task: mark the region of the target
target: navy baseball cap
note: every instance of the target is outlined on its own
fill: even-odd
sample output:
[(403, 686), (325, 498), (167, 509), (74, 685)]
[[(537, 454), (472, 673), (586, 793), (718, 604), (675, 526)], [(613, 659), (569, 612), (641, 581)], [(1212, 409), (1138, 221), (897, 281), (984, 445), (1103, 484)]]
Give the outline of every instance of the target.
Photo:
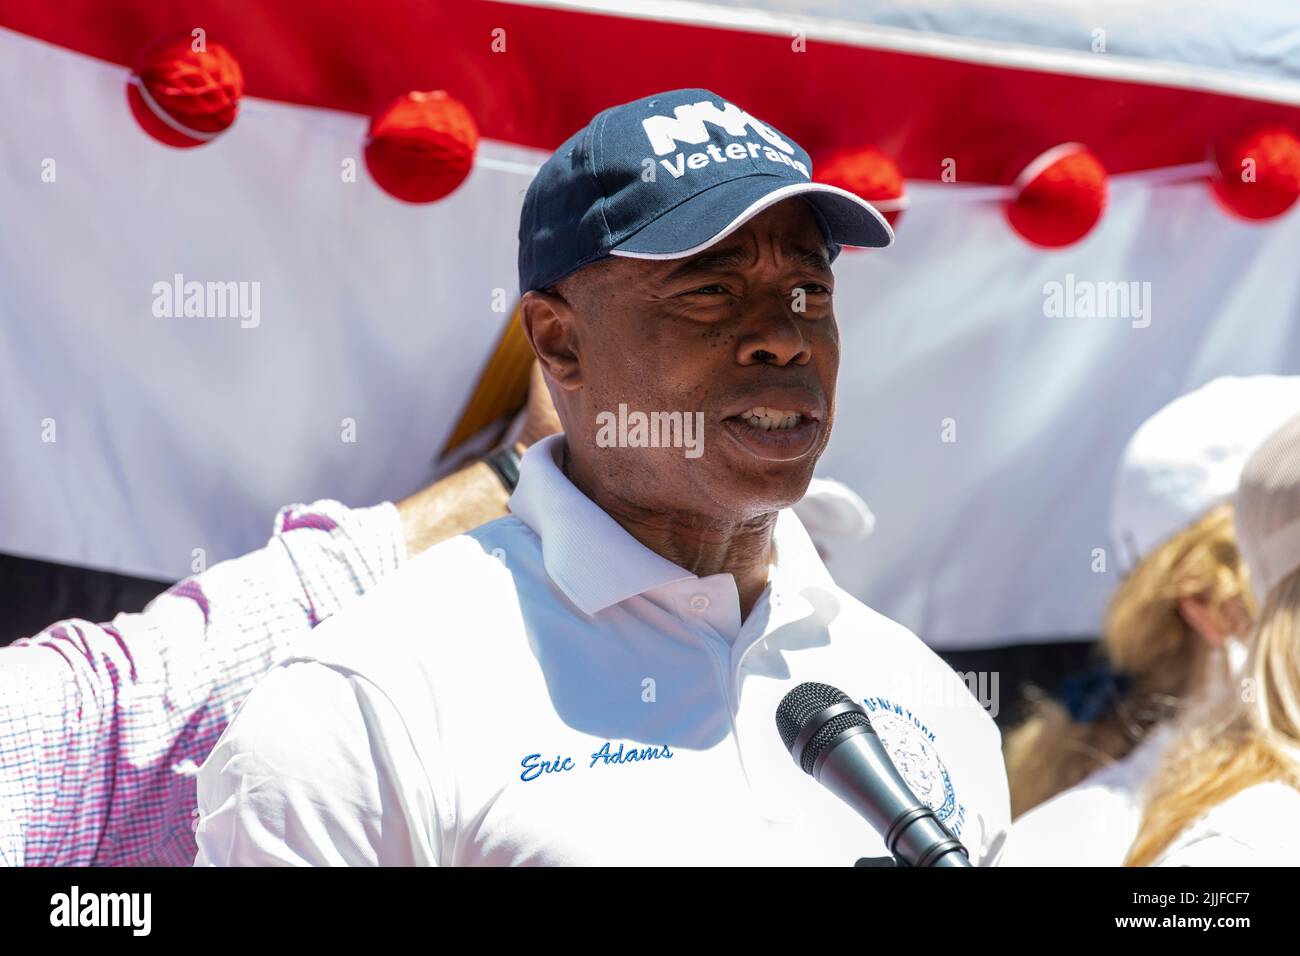
[(521, 214), (518, 263), (521, 292), (545, 288), (591, 263), (611, 255), (653, 259), (681, 259), (707, 248), (777, 202), (796, 195), (808, 201), (835, 256), (841, 245), (883, 248), (893, 243), (893, 232), (882, 215), (867, 202), (846, 190), (813, 181), (810, 156), (789, 138), (707, 89), (683, 89), (653, 95), (601, 111), (587, 126), (567, 139), (543, 165), (528, 188)]

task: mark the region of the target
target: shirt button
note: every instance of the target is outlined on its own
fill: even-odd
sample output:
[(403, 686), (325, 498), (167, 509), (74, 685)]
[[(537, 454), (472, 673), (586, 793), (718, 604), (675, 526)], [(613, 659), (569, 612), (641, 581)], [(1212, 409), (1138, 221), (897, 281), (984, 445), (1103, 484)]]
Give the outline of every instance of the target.
[(700, 592), (691, 596), (689, 603), (691, 608), (697, 612), (703, 612), (708, 608), (710, 603), (708, 597)]

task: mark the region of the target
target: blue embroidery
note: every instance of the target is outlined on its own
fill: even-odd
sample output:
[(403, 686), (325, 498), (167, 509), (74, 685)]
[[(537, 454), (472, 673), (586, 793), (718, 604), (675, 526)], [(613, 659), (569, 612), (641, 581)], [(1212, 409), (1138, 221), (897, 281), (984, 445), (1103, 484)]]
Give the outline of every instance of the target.
[(611, 744), (607, 741), (600, 750), (593, 754), (589, 768), (595, 766), (598, 761), (603, 761), (605, 765), (614, 764), (619, 764), (657, 759), (664, 759), (674, 757), (667, 745), (660, 747), (644, 747), (639, 750), (635, 747), (625, 750), (625, 745), (620, 743), (616, 752), (611, 753)]
[(938, 752), (935, 733), (918, 717), (905, 707), (886, 698), (872, 697), (862, 700), (877, 732), (904, 780), (919, 798), (960, 838), (966, 815), (966, 807), (956, 801), (955, 790), (945, 764)]
[[(668, 759), (675, 756), (667, 745), (657, 747), (629, 748), (623, 743), (619, 743), (617, 751), (611, 751), (611, 742), (606, 741), (599, 751), (593, 754), (589, 768), (594, 767), (598, 761), (603, 761), (605, 765), (638, 762), (660, 759)], [(563, 772), (575, 769), (573, 758), (557, 756), (554, 760), (542, 760), (540, 752), (526, 756), (520, 763), (523, 770), (519, 777), (524, 783), (537, 779), (543, 775)]]
[(575, 767), (571, 757), (560, 758), (558, 755), (554, 761), (540, 760), (541, 754), (533, 754), (521, 759), (521, 765), (524, 769), (519, 778), (526, 782), (536, 779), (544, 773), (555, 773), (571, 770)]

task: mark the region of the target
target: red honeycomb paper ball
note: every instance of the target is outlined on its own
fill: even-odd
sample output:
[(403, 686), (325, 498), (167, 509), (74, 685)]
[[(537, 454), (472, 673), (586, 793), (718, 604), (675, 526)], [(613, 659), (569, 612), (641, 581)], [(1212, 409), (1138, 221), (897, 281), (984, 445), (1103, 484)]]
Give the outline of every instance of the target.
[[(1248, 220), (1263, 220), (1275, 217), (1287, 211), (1300, 196), (1300, 138), (1290, 129), (1276, 126), (1255, 129), (1221, 139), (1216, 145), (1213, 156), (1218, 174), (1212, 179), (1213, 192), (1220, 203), (1229, 213)], [(1244, 178), (1246, 160), (1253, 161), (1253, 181)]]
[(1098, 158), (1082, 144), (1071, 143), (1055, 147), (1042, 154), (1025, 167), (1013, 186), (1013, 195), (1006, 207), (1006, 215), (1014, 229), (1030, 243), (1046, 248), (1059, 248), (1080, 240), (1096, 225), (1106, 207), (1108, 195), (1108, 179), (1106, 171)]
[(906, 206), (905, 180), (897, 164), (891, 156), (873, 145), (836, 151), (816, 167), (816, 180), (846, 190), (873, 204), (893, 227), (897, 224)]
[(205, 49), (196, 51), (188, 34), (183, 38), (164, 42), (145, 51), (135, 65), (127, 84), (128, 101), (135, 118), (147, 133), (164, 144), (179, 148), (191, 148), (211, 141), (231, 126), (236, 118), (243, 89), (243, 77), (237, 60), (223, 45), (214, 42), (205, 44)]
[(445, 197), (461, 185), (471, 170), (478, 141), (477, 125), (464, 105), (444, 91), (421, 92), (415, 91), (399, 97), (372, 120), (364, 156), (370, 175), (388, 193), (408, 203), (429, 203)]

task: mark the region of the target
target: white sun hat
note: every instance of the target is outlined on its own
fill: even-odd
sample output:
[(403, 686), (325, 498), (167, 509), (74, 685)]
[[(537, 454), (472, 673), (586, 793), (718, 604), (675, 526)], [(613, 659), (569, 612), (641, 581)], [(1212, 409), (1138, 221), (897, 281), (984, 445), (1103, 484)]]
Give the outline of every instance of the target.
[(1268, 594), (1281, 581), (1300, 566), (1300, 416), (1292, 418), (1263, 442), (1249, 458), (1242, 472), (1234, 519), (1239, 546), (1250, 571), (1252, 584), (1258, 603), (1262, 606)]
[(1110, 534), (1121, 572), (1128, 573), (1159, 545), (1197, 520), (1215, 505), (1233, 499), (1247, 458), (1282, 423), (1300, 412), (1300, 376), (1263, 375), (1244, 377), (1222, 377), (1174, 400), (1141, 425), (1126, 445), (1117, 470), (1112, 495)]

